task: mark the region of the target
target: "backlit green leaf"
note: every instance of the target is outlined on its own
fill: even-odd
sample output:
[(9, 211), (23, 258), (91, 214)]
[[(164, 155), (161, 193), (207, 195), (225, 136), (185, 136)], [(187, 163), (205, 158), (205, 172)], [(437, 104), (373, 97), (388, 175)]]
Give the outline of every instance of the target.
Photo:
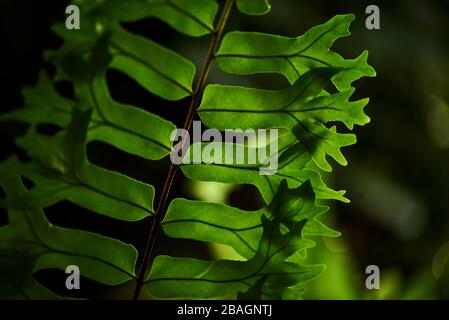
[[(192, 239), (200, 241), (221, 243), (230, 246), (245, 258), (250, 259), (255, 253), (263, 231), (261, 217), (271, 218), (275, 215), (282, 215), (286, 218), (281, 222), (286, 226), (291, 226), (300, 220), (308, 219), (301, 234), (306, 235), (338, 236), (338, 234), (321, 224), (315, 217), (327, 211), (327, 207), (315, 206), (315, 196), (308, 181), (298, 188), (289, 190), (284, 181), (275, 197), (269, 206), (256, 211), (246, 211), (231, 207), (222, 204), (181, 199), (175, 199), (171, 204), (162, 225), (165, 233), (170, 237)], [(288, 214), (278, 211), (287, 210)]]
[(110, 22), (115, 20), (121, 22), (132, 22), (144, 19), (150, 17), (155, 17), (165, 22), (179, 32), (192, 36), (201, 36), (212, 32), (214, 19), (217, 12), (218, 6), (215, 0), (196, 0), (192, 1), (178, 0), (113, 0), (103, 1), (79, 0), (74, 2), (80, 5), (83, 13), (85, 13), (88, 18), (100, 21)]
[(258, 248), (252, 258), (246, 261), (231, 261), (227, 260), (207, 261), (183, 258), (176, 258), (165, 256), (158, 256), (155, 260), (151, 272), (147, 278), (146, 285), (151, 293), (158, 297), (165, 298), (188, 297), (194, 298), (199, 297), (213, 298), (228, 295), (236, 296), (239, 292), (249, 290), (260, 278), (266, 278), (264, 286), (264, 295), (275, 297), (281, 296), (286, 287), (294, 286), (312, 279), (322, 272), (322, 266), (306, 266), (287, 260), (294, 254), (303, 249), (305, 245), (300, 234), (307, 220), (293, 222), (289, 231), (283, 235), (281, 231), (282, 223), (292, 214), (289, 203), (277, 203), (269, 209), (272, 214), (271, 218), (261, 217), (262, 234), (259, 234)]
[(113, 50), (113, 59), (111, 63), (112, 68), (122, 71), (140, 84), (149, 91), (168, 100), (179, 100), (192, 94), (192, 84), (195, 73), (195, 67), (192, 63), (171, 50), (167, 49), (153, 41), (137, 35), (128, 32), (118, 28), (111, 37), (110, 44)]
[(84, 208), (118, 219), (128, 221), (136, 221), (153, 214), (152, 206), (154, 195), (154, 187), (139, 182), (121, 174), (103, 169), (88, 162), (85, 153), (85, 136), (90, 113), (75, 108), (73, 113), (74, 117), (68, 129), (65, 134), (51, 137), (35, 133), (31, 131), (25, 137), (18, 139), (18, 144), (28, 152), (36, 162), (22, 165), (16, 169), (20, 174), (25, 176), (36, 184), (33, 189), (17, 198), (7, 200), (0, 203), (16, 209), (27, 209), (48, 207), (62, 200), (68, 200)]
[(339, 15), (322, 25), (314, 27), (303, 35), (295, 38), (291, 38), (274, 35), (250, 32), (229, 32), (224, 39), (217, 56), (220, 67), (227, 72), (241, 74), (268, 73), (281, 73), (292, 85), (303, 74), (312, 69), (323, 67), (337, 67), (345, 70), (336, 75), (333, 80), (337, 88), (342, 91), (348, 89), (352, 82), (364, 76), (375, 76), (375, 71), (367, 62), (368, 52), (364, 52), (357, 58), (353, 60), (344, 58), (329, 49), (338, 38), (350, 36), (349, 27), (355, 18), (354, 15)]
[[(324, 68), (317, 68), (300, 77), (293, 86), (281, 91), (265, 90), (241, 87), (217, 85), (210, 85), (206, 88), (199, 112), (202, 120), (207, 126), (217, 128), (221, 130), (230, 129), (241, 129), (284, 128), (292, 131), (317, 165), (323, 170), (331, 171), (331, 167), (325, 156), (329, 155), (342, 165), (347, 165), (346, 160), (340, 152), (340, 148), (356, 143), (355, 135), (339, 134), (334, 127), (329, 129), (324, 125), (326, 122), (341, 121), (349, 128), (353, 128), (354, 124), (362, 125), (369, 122), (369, 118), (363, 113), (364, 106), (368, 103), (368, 99), (352, 102), (348, 100), (354, 90), (350, 89), (342, 93), (327, 95), (323, 91), (330, 80), (338, 71), (334, 69)], [(233, 99), (236, 95), (240, 99)]]
[[(88, 128), (87, 141), (98, 140), (112, 145), (126, 152), (132, 153), (147, 159), (160, 159), (168, 155), (171, 149), (170, 133), (176, 128), (172, 123), (139, 108), (118, 103), (111, 98), (103, 73), (98, 75), (91, 81), (77, 85), (77, 89), (80, 100), (84, 106), (93, 107), (93, 114)], [(53, 124), (66, 129), (70, 121), (71, 111), (76, 103), (59, 95), (45, 73), (41, 73), (38, 83), (35, 88), (25, 88), (24, 93), (26, 107), (1, 115), (0, 121), (15, 120), (28, 122), (33, 125), (42, 124)]]
[[(277, 191), (282, 180), (286, 179), (290, 188), (296, 188), (308, 180), (310, 180), (313, 187), (314, 191), (319, 199), (335, 199), (345, 202), (349, 201), (344, 197), (345, 191), (335, 191), (326, 186), (322, 180), (320, 174), (312, 169), (308, 168), (310, 158), (304, 148), (300, 145), (290, 146), (294, 149), (287, 148), (281, 151), (277, 170), (272, 174), (267, 175), (261, 174), (261, 170), (265, 170), (268, 164), (265, 162), (259, 162), (255, 164), (249, 164), (247, 160), (243, 164), (235, 163), (227, 163), (225, 150), (228, 144), (216, 143), (211, 143), (208, 148), (212, 149), (223, 150), (218, 160), (215, 155), (205, 152), (201, 164), (185, 163), (180, 166), (184, 175), (191, 179), (203, 181), (213, 181), (227, 183), (250, 184), (257, 187), (266, 203), (270, 202)], [(253, 151), (251, 147), (243, 147), (244, 154), (251, 153), (256, 155), (259, 151)], [(236, 153), (238, 149), (236, 145), (231, 145), (231, 149)], [(190, 147), (188, 153), (194, 152), (195, 144)], [(203, 144), (202, 147), (204, 151), (208, 144)], [(248, 160), (248, 155), (244, 157)]]
[[(4, 298), (35, 299), (56, 298), (56, 296), (39, 284), (30, 274), (45, 269), (59, 269), (64, 271), (68, 265), (75, 265), (79, 267), (82, 275), (108, 285), (117, 285), (128, 281), (135, 277), (134, 272), (137, 255), (135, 248), (116, 240), (88, 232), (63, 228), (52, 225), (46, 218), (42, 209), (22, 209), (8, 208), (9, 222), (7, 226), (0, 227), (0, 249), (1, 255), (0, 262), (0, 296)], [(19, 198), (27, 192), (15, 170), (20, 165), (16, 159), (8, 159), (0, 168), (0, 185), (6, 192), (8, 198)]]

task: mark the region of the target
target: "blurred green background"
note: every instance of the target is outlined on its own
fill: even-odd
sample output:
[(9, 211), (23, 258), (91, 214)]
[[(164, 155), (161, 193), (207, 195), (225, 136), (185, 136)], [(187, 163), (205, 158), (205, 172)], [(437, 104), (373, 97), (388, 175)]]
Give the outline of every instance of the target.
[[(357, 18), (351, 29), (353, 36), (337, 41), (333, 49), (349, 59), (355, 57), (365, 49), (370, 51), (369, 63), (377, 70), (378, 77), (357, 81), (357, 98), (370, 97), (371, 101), (366, 110), (372, 121), (368, 126), (356, 129), (358, 144), (344, 150), (350, 164), (346, 167), (337, 167), (327, 179), (332, 188), (346, 190), (351, 204), (333, 203), (327, 222), (342, 233), (342, 238), (318, 240), (318, 246), (309, 252), (310, 260), (329, 265), (324, 275), (311, 283), (303, 298), (310, 299), (449, 299), (449, 10), (449, 1), (437, 0), (360, 1), (312, 0), (272, 0), (272, 12), (265, 16), (249, 17), (234, 11), (227, 30), (257, 31), (297, 37), (313, 26), (325, 22), (336, 14), (354, 13)], [(53, 70), (42, 61), (42, 50), (57, 47), (61, 42), (48, 30), (53, 22), (63, 20), (66, 2), (44, 1), (18, 1), (3, 0), (1, 14), (2, 55), (5, 66), (0, 69), (0, 75), (5, 82), (2, 86), (2, 112), (21, 106), (20, 87), (35, 84), (39, 69)], [(168, 162), (150, 163), (122, 154), (100, 143), (94, 143), (89, 148), (89, 158), (96, 163), (158, 185), (163, 183)], [(174, 196), (224, 201), (245, 209), (256, 209), (263, 204), (253, 188), (190, 182), (179, 176)], [(187, 100), (174, 105), (151, 96), (121, 75), (111, 72), (107, 77), (114, 97), (120, 101), (146, 106), (156, 106), (156, 112), (180, 125), (185, 116)], [(178, 34), (159, 21), (150, 19), (125, 26), (178, 51), (200, 66), (208, 44), (207, 38), (192, 39)], [(262, 75), (245, 77), (228, 76), (213, 68), (210, 82), (239, 84), (264, 88), (282, 88), (288, 85), (282, 77)], [(193, 242), (181, 243), (161, 237), (162, 251), (178, 255), (205, 257), (226, 255), (226, 249), (213, 246), (205, 247)], [(67, 205), (51, 209), (46, 213), (54, 223), (88, 229), (77, 210)], [(147, 223), (124, 230), (98, 216), (96, 225), (103, 225), (101, 232), (117, 234), (140, 247), (144, 239), (135, 239), (135, 234), (146, 229)], [(13, 152), (21, 152), (13, 146), (13, 138), (25, 130), (18, 124), (2, 124), (0, 129), (1, 159)], [(365, 7), (375, 3), (381, 8), (381, 30), (366, 30), (365, 25)], [(372, 264), (379, 266), (381, 274), (381, 290), (365, 289), (365, 268)], [(59, 89), (68, 95), (72, 94), (70, 85), (61, 83)], [(53, 212), (62, 208), (67, 214), (63, 217)], [(98, 293), (101, 297), (107, 292), (102, 289)], [(46, 274), (39, 277), (45, 283)]]

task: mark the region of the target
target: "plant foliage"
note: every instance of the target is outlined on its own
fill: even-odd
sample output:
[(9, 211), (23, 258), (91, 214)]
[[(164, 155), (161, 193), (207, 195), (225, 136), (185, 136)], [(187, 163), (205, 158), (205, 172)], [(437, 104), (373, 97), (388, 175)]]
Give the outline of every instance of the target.
[[(270, 11), (268, 0), (236, 0), (229, 0), (221, 7), (213, 0), (119, 0), (97, 1), (78, 0), (73, 2), (81, 7), (82, 27), (79, 31), (67, 31), (62, 24), (55, 25), (54, 31), (65, 41), (59, 50), (45, 53), (45, 57), (58, 68), (54, 80), (42, 71), (35, 87), (23, 89), (24, 107), (0, 116), (0, 121), (20, 121), (30, 124), (27, 133), (15, 142), (32, 157), (30, 162), (21, 162), (13, 156), (0, 165), (0, 184), (6, 195), (0, 202), (1, 207), (7, 209), (9, 224), (0, 228), (0, 296), (11, 298), (60, 298), (35, 279), (32, 273), (47, 269), (65, 269), (67, 265), (78, 265), (84, 277), (109, 286), (136, 282), (135, 299), (143, 289), (156, 298), (215, 298), (219, 297), (297, 299), (308, 281), (320, 275), (325, 265), (307, 265), (305, 251), (315, 245), (310, 236), (339, 236), (337, 232), (324, 225), (316, 218), (328, 210), (318, 199), (334, 199), (347, 202), (343, 191), (335, 191), (325, 185), (318, 171), (331, 171), (330, 156), (343, 166), (347, 163), (340, 148), (356, 143), (355, 134), (337, 132), (335, 122), (341, 122), (350, 130), (369, 121), (363, 110), (369, 99), (354, 101), (352, 83), (357, 79), (376, 74), (367, 62), (367, 51), (354, 60), (344, 58), (330, 49), (338, 38), (348, 36), (353, 15), (339, 15), (322, 25), (314, 27), (301, 36), (292, 38), (254, 32), (224, 31), (227, 18), (235, 7), (244, 14), (261, 15)], [(105, 74), (111, 68), (125, 74), (151, 93), (172, 102), (188, 97), (192, 100), (185, 129), (189, 129), (195, 111), (206, 126), (221, 129), (283, 129), (279, 141), (279, 170), (273, 175), (259, 175), (259, 169), (265, 163), (224, 165), (209, 160), (201, 164), (181, 164), (182, 173), (189, 179), (255, 185), (267, 205), (258, 211), (245, 211), (219, 203), (174, 199), (169, 203), (170, 187), (156, 191), (152, 186), (93, 164), (86, 157), (86, 144), (98, 140), (149, 161), (167, 158), (173, 146), (169, 138), (175, 124), (142, 109), (114, 101), (109, 92)], [(138, 252), (132, 245), (95, 233), (65, 228), (50, 224), (43, 209), (62, 201), (69, 201), (81, 207), (118, 221), (138, 221), (151, 216), (153, 220), (145, 252)], [(150, 18), (160, 19), (177, 31), (192, 37), (211, 35), (210, 51), (198, 76), (195, 64), (174, 51), (144, 37), (125, 30), (121, 23)], [(241, 261), (223, 260), (207, 261), (161, 255), (154, 257), (152, 251), (159, 226), (169, 237), (219, 243), (232, 247), (242, 257)], [(242, 75), (261, 73), (277, 73), (289, 80), (290, 86), (283, 90), (269, 90), (207, 83), (207, 73), (214, 60), (224, 72)], [(59, 94), (53, 84), (61, 79), (73, 83), (76, 98), (72, 100)], [(38, 124), (53, 124), (61, 129), (54, 137), (36, 132)], [(168, 186), (176, 171), (172, 167), (167, 177)], [(23, 178), (33, 181), (33, 187), (24, 187)], [(245, 152), (254, 147), (245, 144)]]

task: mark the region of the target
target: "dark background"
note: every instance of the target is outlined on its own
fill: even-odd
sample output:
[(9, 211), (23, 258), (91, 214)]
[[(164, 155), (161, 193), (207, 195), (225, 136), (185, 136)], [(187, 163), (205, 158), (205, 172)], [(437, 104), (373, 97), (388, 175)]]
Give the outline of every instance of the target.
[[(336, 189), (347, 189), (351, 204), (333, 203), (329, 223), (344, 234), (339, 240), (325, 240), (312, 250), (312, 259), (329, 264), (326, 274), (311, 285), (306, 298), (402, 299), (413, 298), (449, 298), (448, 256), (449, 249), (449, 1), (435, 0), (366, 1), (304, 0), (274, 0), (272, 11), (266, 16), (248, 17), (234, 10), (227, 29), (265, 32), (297, 37), (313, 26), (322, 23), (339, 13), (354, 13), (357, 18), (352, 27), (353, 36), (338, 41), (333, 49), (348, 58), (354, 58), (366, 48), (370, 51), (369, 61), (376, 69), (378, 76), (356, 82), (358, 98), (370, 97), (371, 101), (366, 110), (372, 120), (368, 126), (356, 128), (358, 144), (344, 150), (350, 166), (337, 168), (327, 181)], [(22, 106), (21, 87), (35, 84), (39, 70), (45, 67), (51, 75), (54, 70), (43, 62), (42, 51), (59, 48), (60, 40), (49, 31), (52, 23), (64, 20), (65, 1), (22, 1), (2, 0), (0, 12), (1, 60), (1, 113)], [(45, 210), (49, 218), (55, 224), (95, 231), (116, 237), (141, 247), (150, 221), (133, 224), (120, 224), (64, 202)], [(160, 191), (168, 166), (167, 160), (150, 162), (122, 153), (102, 143), (90, 143), (88, 149), (89, 159), (93, 162), (152, 184)], [(158, 114), (181, 126), (187, 111), (188, 100), (170, 103), (153, 96), (120, 73), (110, 71), (107, 78), (115, 100), (139, 106)], [(163, 23), (153, 19), (125, 25), (128, 29), (153, 39), (181, 53), (196, 63), (199, 70), (206, 52), (209, 38), (191, 38), (178, 34)], [(229, 203), (245, 209), (255, 209), (262, 206), (256, 190), (245, 186), (228, 190), (215, 185), (195, 185), (178, 176), (174, 196), (208, 198), (217, 194)], [(220, 249), (186, 241), (177, 241), (161, 238), (158, 251), (180, 256), (208, 257), (220, 254)], [(268, 88), (281, 88), (288, 85), (282, 77), (264, 75), (245, 77), (227, 76), (214, 67), (210, 78), (211, 82), (229, 83)], [(12, 153), (18, 153), (23, 160), (27, 157), (13, 145), (14, 137), (24, 132), (26, 126), (16, 123), (0, 123), (0, 161)], [(364, 289), (364, 270), (371, 263), (381, 268), (381, 290), (372, 293)], [(381, 30), (368, 31), (365, 27), (365, 8), (370, 4), (377, 4), (381, 10)], [(85, 280), (84, 293), (92, 297), (116, 296), (128, 289), (110, 290)], [(41, 282), (50, 284), (57, 292), (62, 290), (55, 280), (64, 275), (55, 271), (48, 271), (37, 275)], [(69, 97), (73, 94), (69, 83), (60, 83), (57, 88)], [(42, 126), (40, 131), (52, 133), (54, 128)], [(5, 216), (0, 214), (0, 223), (5, 223)]]

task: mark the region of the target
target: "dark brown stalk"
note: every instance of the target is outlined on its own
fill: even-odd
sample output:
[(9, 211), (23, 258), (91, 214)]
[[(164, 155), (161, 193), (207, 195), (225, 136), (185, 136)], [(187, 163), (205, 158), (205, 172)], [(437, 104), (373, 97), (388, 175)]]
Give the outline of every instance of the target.
[[(155, 212), (149, 234), (147, 243), (144, 251), (144, 255), (138, 270), (137, 282), (133, 299), (135, 300), (139, 299), (140, 294), (145, 278), (146, 271), (149, 266), (161, 223), (164, 217), (173, 182), (177, 174), (178, 166), (171, 163), (169, 171), (165, 180), (164, 187)], [(188, 132), (191, 127), (205, 87), (210, 68), (223, 36), (224, 29), (234, 2), (234, 0), (226, 0), (218, 21), (217, 27), (215, 28), (208, 52), (192, 97), (187, 116), (183, 128)], [(182, 136), (182, 141), (183, 145), (181, 150), (184, 150), (184, 146), (186, 142), (186, 136)]]

